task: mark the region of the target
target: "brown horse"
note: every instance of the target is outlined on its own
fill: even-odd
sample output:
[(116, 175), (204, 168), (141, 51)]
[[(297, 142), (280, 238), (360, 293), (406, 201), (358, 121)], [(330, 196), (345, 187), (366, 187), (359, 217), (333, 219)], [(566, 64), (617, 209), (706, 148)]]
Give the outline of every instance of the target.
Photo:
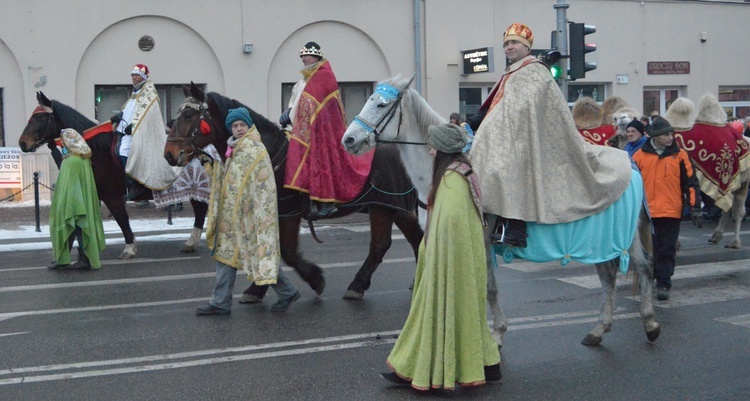
[[(122, 231), (126, 244), (125, 248), (119, 257), (123, 259), (130, 259), (136, 256), (137, 249), (134, 235), (129, 223), (129, 219), (123, 198), (126, 186), (125, 173), (119, 161), (114, 158), (114, 147), (116, 140), (116, 134), (111, 130), (97, 135), (86, 141), (92, 150), (91, 161), (98, 195), (110, 211)], [(59, 137), (62, 129), (71, 128), (83, 134), (85, 130), (96, 126), (95, 122), (90, 120), (73, 108), (54, 100), (50, 100), (41, 92), (37, 92), (38, 107), (32, 115), (19, 140), (19, 147), (24, 152), (33, 152), (41, 146), (46, 144), (54, 149), (54, 140)], [(195, 214), (195, 226), (202, 228), (207, 210), (207, 203), (191, 201)], [(145, 191), (144, 195), (138, 199), (150, 199), (151, 191)]]
[[(224, 123), (229, 110), (240, 107), (247, 108), (273, 163), (278, 194), (279, 228), (282, 260), (295, 269), (317, 294), (321, 294), (326, 286), (320, 266), (304, 259), (299, 249), (299, 227), (302, 219), (307, 213), (308, 197), (300, 192), (283, 187), (288, 139), (280, 127), (241, 103), (213, 92), (206, 94), (192, 83), (189, 88), (185, 88), (186, 101), (174, 123), (165, 148), (165, 157), (171, 165), (186, 165), (193, 157), (200, 156), (200, 149), (213, 143), (221, 155), (225, 153), (227, 140), (231, 134)], [(345, 293), (344, 299), (361, 299), (371, 283), (371, 278), (392, 243), (391, 231), (394, 222), (411, 245), (416, 256), (423, 234), (416, 215), (417, 194), (395, 147), (379, 147), (374, 158), (370, 176), (362, 192), (350, 203), (337, 205), (338, 210), (331, 218), (341, 217), (357, 212), (368, 212), (370, 221), (371, 237), (369, 254)], [(268, 286), (258, 287), (252, 286), (247, 292), (262, 298)], [(207, 123), (211, 130), (206, 134), (205, 125), (201, 122)]]

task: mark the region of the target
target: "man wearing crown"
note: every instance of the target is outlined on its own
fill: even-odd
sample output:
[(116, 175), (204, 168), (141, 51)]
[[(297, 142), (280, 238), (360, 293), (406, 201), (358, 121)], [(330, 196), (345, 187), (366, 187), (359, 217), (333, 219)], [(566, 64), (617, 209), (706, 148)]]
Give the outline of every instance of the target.
[(374, 152), (359, 156), (350, 155), (340, 144), (347, 127), (337, 81), (328, 61), (324, 57), (320, 46), (314, 42), (309, 42), (299, 51), (304, 67), (301, 71), (303, 78), (294, 86), (288, 108), (282, 115), (279, 122), (287, 130), (290, 141), (286, 164), (284, 187), (309, 194), (310, 204), (308, 219), (313, 220), (329, 216), (337, 211), (336, 203), (350, 202), (362, 189), (368, 176)]
[(469, 122), (476, 133), (471, 151), (472, 164), (480, 179), (484, 210), (490, 223), (497, 221), (491, 240), (513, 246), (525, 247), (527, 241), (526, 222), (549, 224), (572, 222), (603, 211), (622, 195), (630, 182), (631, 166), (627, 153), (615, 149), (587, 143), (577, 130), (567, 103), (547, 67), (529, 53), (534, 39), (532, 32), (526, 25), (514, 23), (504, 32), (503, 47), (510, 64), (479, 110), (478, 117)]
[(131, 71), (131, 77), (133, 85), (133, 91), (119, 113), (110, 119), (118, 134), (119, 142), (117, 153), (128, 176), (128, 183), (127, 200), (132, 200), (142, 194), (144, 187), (154, 190), (166, 190), (176, 178), (181, 169), (169, 166), (162, 154), (166, 142), (165, 127), (160, 107), (158, 94), (152, 81), (149, 77), (149, 68), (143, 64), (136, 64)]

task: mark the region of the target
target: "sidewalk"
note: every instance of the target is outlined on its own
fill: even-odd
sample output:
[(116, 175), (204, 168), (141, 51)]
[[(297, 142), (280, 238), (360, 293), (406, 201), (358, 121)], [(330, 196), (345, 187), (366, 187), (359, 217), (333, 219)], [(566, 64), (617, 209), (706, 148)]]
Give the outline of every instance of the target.
[[(36, 222), (34, 200), (23, 202), (0, 202), (0, 244), (16, 244), (34, 242), (44, 239), (49, 239), (49, 219), (50, 201), (45, 201), (40, 204), (39, 218), (40, 232), (36, 232)], [(151, 201), (148, 207), (139, 207), (137, 203), (128, 202), (126, 206), (130, 219), (131, 230), (138, 236), (165, 234), (184, 234), (186, 240), (194, 224), (194, 216), (191, 204), (187, 202), (183, 202), (183, 210), (179, 212), (172, 212), (172, 225), (168, 224), (167, 208), (157, 209)], [(315, 223), (316, 229), (326, 226), (349, 224), (368, 224), (368, 215), (360, 212), (352, 215), (336, 219), (319, 221)], [(106, 239), (122, 239), (121, 230), (105, 205), (102, 204), (102, 217)], [(302, 227), (307, 229), (307, 222), (303, 219)]]

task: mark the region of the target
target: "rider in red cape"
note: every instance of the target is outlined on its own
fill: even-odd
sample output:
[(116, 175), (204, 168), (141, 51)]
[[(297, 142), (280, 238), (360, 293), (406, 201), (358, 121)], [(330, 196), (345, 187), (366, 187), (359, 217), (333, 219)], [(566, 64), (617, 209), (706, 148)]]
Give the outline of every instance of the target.
[(308, 42), (299, 52), (305, 67), (301, 71), (303, 78), (294, 87), (289, 109), (282, 117), (280, 121), (284, 126), (291, 121), (292, 125), (285, 174), (284, 187), (307, 193), (312, 201), (310, 219), (328, 216), (336, 211), (335, 204), (349, 202), (361, 191), (369, 174), (374, 151), (358, 157), (347, 153), (340, 143), (347, 126), (336, 78), (327, 59), (324, 58), (319, 45), (314, 42)]

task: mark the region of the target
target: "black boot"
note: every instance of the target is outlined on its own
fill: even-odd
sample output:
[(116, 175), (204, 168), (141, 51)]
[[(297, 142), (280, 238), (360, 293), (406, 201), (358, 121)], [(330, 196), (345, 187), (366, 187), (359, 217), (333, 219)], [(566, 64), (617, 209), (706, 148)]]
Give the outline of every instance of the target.
[(91, 265), (89, 260), (88, 258), (79, 247), (79, 258), (77, 262), (69, 266), (68, 269), (88, 270), (91, 269)]
[(497, 381), (501, 380), (502, 376), (500, 368), (500, 363), (488, 366), (484, 366), (485, 381)]
[(125, 201), (131, 201), (137, 198), (142, 195), (146, 188), (140, 183), (134, 180), (128, 176), (127, 179), (127, 183), (126, 194), (124, 198)]
[(503, 242), (503, 243), (521, 248), (525, 248), (527, 244), (526, 238), (528, 237), (526, 224), (523, 220), (508, 219), (508, 225)]
[[(488, 236), (493, 244), (506, 244), (521, 248), (524, 248), (528, 245), (526, 240), (527, 236), (526, 224), (523, 220), (505, 219), (499, 216), (493, 230), (493, 233)], [(505, 224), (507, 221), (507, 228)]]
[(308, 216), (308, 220), (317, 220), (323, 218), (329, 217), (333, 214), (337, 212), (338, 210), (334, 203), (326, 202), (310, 201), (310, 212)]

